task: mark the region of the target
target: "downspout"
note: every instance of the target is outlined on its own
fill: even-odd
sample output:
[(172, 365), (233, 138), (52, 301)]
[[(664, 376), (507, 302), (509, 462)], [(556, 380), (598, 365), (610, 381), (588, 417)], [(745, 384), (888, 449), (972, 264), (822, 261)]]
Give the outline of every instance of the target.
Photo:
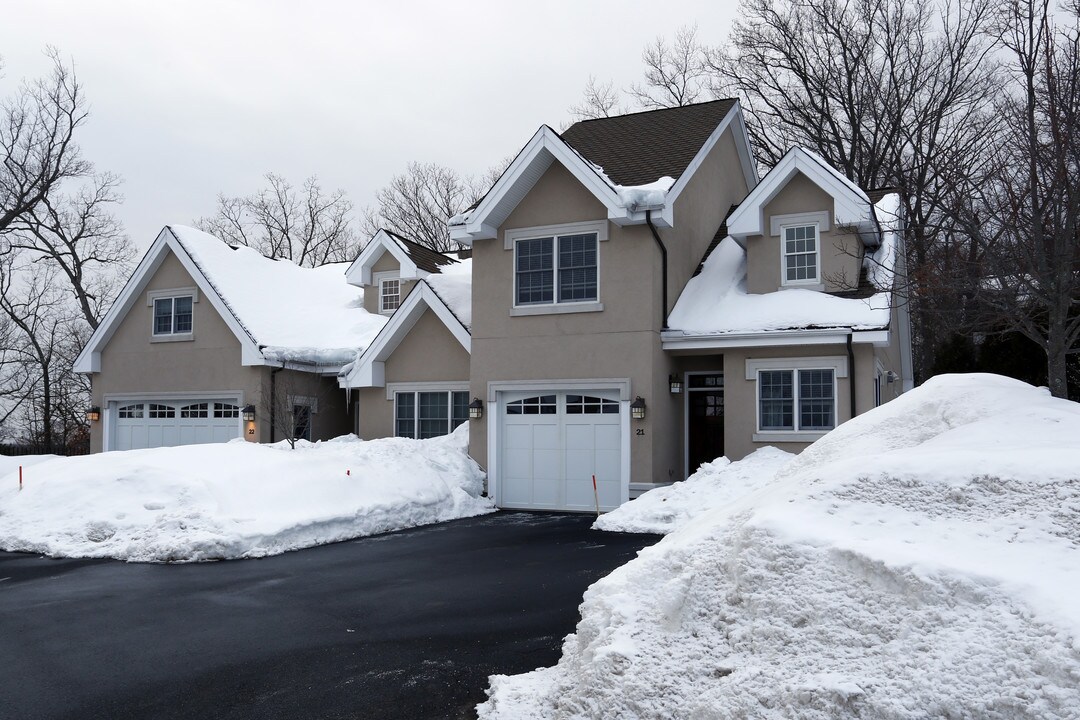
[(270, 371), (270, 438), (269, 442), (272, 444), (275, 440), (276, 412), (276, 374), (284, 369), (285, 365), (283, 361), (281, 368), (276, 368), (272, 367)]
[(651, 210), (646, 210), (646, 221), (649, 228), (656, 243), (660, 250), (662, 263), (662, 303), (661, 310), (662, 330), (669, 330), (667, 309), (668, 299), (668, 261), (666, 248), (661, 239), (656, 228), (651, 219)]
[(853, 331), (849, 331), (846, 339), (846, 343), (849, 366), (848, 372), (849, 380), (849, 391), (850, 413), (852, 419), (856, 417), (856, 380), (855, 359), (853, 349)]

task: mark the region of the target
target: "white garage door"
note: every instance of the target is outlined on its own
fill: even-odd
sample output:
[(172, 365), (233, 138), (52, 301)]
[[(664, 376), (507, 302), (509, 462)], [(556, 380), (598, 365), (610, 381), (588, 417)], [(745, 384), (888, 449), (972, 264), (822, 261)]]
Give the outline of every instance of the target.
[(596, 509), (592, 481), (595, 474), (601, 510), (615, 509), (623, 500), (621, 461), (621, 419), (618, 391), (552, 391), (537, 393), (501, 393), (500, 414), (499, 505), (508, 508), (588, 511)]
[(241, 436), (240, 409), (236, 402), (216, 399), (176, 401), (164, 400), (141, 402), (118, 402), (111, 408), (114, 442), (111, 449), (121, 450), (207, 443), (224, 442)]

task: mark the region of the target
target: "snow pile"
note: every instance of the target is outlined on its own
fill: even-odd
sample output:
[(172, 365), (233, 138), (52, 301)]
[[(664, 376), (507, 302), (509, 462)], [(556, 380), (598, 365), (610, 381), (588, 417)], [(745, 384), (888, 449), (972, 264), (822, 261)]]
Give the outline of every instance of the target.
[(750, 492), (690, 521), (586, 591), (577, 633), (567, 637), (559, 665), (514, 677), (492, 676), (489, 701), (479, 707), (481, 718), (872, 717), (1080, 718), (1080, 410), (1079, 406), (1017, 381), (989, 375), (943, 376), (835, 429), (769, 478), (745, 484)]
[(651, 183), (638, 186), (624, 186), (614, 183), (600, 172), (618, 194), (620, 205), (635, 210), (645, 208), (651, 208), (662, 207), (666, 202), (666, 194), (675, 181), (672, 177), (665, 176)]
[(738, 462), (732, 463), (725, 456), (703, 465), (686, 481), (648, 491), (635, 500), (599, 517), (592, 527), (600, 530), (621, 532), (667, 534), (697, 517), (725, 507), (738, 498), (769, 484), (779, 469), (793, 459), (795, 455), (773, 447), (764, 447)]
[(869, 280), (874, 287), (883, 290), (888, 290), (893, 287), (898, 253), (901, 241), (901, 219), (900, 196), (894, 192), (886, 195), (874, 206), (875, 214), (881, 230), (881, 242), (873, 253), (868, 252), (864, 258), (863, 264)]
[(262, 445), (240, 442), (105, 453), (91, 456), (56, 459), (36, 465), (24, 473), (24, 489), (19, 492), (15, 475), (0, 476), (0, 549), (70, 557), (108, 557), (134, 561), (194, 561), (267, 556), (296, 549), (493, 511), (490, 501), (480, 497), (484, 474), (467, 455), (467, 425), (449, 436), (422, 441), (394, 438), (365, 442), (349, 436), (321, 443)]
[(23, 466), (24, 470), (39, 463), (55, 459), (60, 456), (52, 455), (36, 455), (14, 456), (6, 456), (0, 455), (0, 477), (10, 474), (14, 474), (16, 485), (19, 466)]
[(268, 359), (338, 365), (352, 360), (358, 350), (367, 347), (386, 321), (385, 317), (363, 310), (363, 290), (347, 284), (345, 276), (348, 263), (334, 263), (315, 268), (302, 268), (287, 260), (270, 260), (248, 247), (232, 247), (213, 236), (190, 227), (172, 225), (168, 228), (188, 253), (252, 337)]
[(429, 275), (426, 281), (433, 290), (467, 329), (471, 330), (472, 312), (472, 296), (471, 292), (472, 282), (472, 259), (464, 259), (454, 264), (445, 266), (440, 269), (440, 273)]

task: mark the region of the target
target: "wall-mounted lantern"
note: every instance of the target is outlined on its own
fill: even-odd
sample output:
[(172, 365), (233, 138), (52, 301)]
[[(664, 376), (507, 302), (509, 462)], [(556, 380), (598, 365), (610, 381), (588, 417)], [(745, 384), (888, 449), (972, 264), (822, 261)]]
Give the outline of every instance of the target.
[(645, 418), (646, 406), (644, 399), (638, 395), (630, 405), (631, 415), (634, 420), (642, 420)]
[(101, 414), (101, 410), (99, 406), (91, 406), (86, 412), (86, 417), (87, 421), (92, 422), (99, 422)]
[(478, 398), (474, 398), (468, 406), (469, 414), (469, 418), (472, 420), (480, 420), (483, 416), (483, 402)]
[(242, 414), (244, 422), (254, 422), (256, 418), (256, 411), (255, 406), (250, 404), (245, 406), (242, 410)]
[(683, 385), (681, 377), (677, 375), (670, 375), (669, 378), (670, 392), (673, 394), (680, 394), (682, 391), (682, 387)]

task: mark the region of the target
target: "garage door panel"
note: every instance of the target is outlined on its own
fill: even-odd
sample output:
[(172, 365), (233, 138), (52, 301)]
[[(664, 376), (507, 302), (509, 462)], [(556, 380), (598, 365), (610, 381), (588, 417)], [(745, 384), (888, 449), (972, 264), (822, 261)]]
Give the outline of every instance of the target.
[[(144, 402), (122, 403), (126, 417), (119, 417), (120, 412), (114, 405), (110, 410), (114, 428), (112, 432), (117, 450), (165, 447), (203, 443), (226, 442), (242, 435), (238, 417), (218, 417), (184, 418), (179, 407), (191, 405), (191, 401), (170, 401), (161, 399)], [(212, 399), (198, 400), (194, 404), (205, 403), (211, 413), (214, 401), (232, 404), (233, 400)]]

